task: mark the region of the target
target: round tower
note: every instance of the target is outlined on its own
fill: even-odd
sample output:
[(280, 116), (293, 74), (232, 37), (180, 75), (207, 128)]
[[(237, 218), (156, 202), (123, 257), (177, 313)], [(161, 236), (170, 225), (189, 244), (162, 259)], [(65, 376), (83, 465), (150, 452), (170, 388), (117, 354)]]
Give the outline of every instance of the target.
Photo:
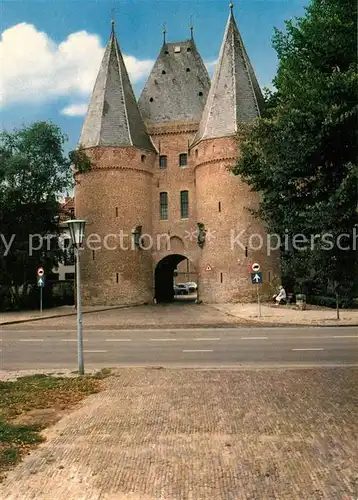
[(85, 173), (77, 174), (75, 192), (76, 217), (87, 220), (85, 246), (81, 257), (82, 289), (84, 305), (100, 305), (139, 304), (152, 301), (153, 293), (153, 270), (150, 240), (152, 232), (152, 180), (156, 154), (155, 148), (147, 132), (136, 102), (120, 49), (113, 28), (95, 84), (79, 143), (92, 162), (92, 168)]
[[(196, 213), (199, 226), (201, 245), (201, 255), (199, 261), (199, 279), (200, 299), (206, 302), (238, 302), (255, 300), (258, 289), (262, 295), (269, 296), (279, 277), (279, 258), (278, 253), (267, 251), (267, 234), (263, 223), (252, 215), (251, 211), (259, 208), (259, 195), (238, 177), (229, 172), (236, 163), (239, 153), (238, 129), (240, 124), (249, 124), (259, 117), (263, 101), (260, 89), (252, 67), (247, 55), (231, 10), (215, 72), (199, 129), (191, 147), (191, 154), (195, 159), (196, 201)], [(252, 281), (250, 265), (256, 262), (260, 264), (262, 273), (254, 281), (262, 281), (264, 285), (256, 285)]]

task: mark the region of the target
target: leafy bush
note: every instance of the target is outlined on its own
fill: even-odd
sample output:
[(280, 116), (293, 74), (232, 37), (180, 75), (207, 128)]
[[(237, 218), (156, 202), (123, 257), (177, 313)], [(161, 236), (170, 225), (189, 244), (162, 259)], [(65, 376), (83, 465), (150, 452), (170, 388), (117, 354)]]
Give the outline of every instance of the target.
[[(332, 308), (336, 308), (336, 298), (333, 296), (309, 296), (307, 300), (309, 304), (315, 305)], [(355, 299), (342, 297), (339, 297), (339, 307), (345, 309), (357, 307), (357, 303)]]

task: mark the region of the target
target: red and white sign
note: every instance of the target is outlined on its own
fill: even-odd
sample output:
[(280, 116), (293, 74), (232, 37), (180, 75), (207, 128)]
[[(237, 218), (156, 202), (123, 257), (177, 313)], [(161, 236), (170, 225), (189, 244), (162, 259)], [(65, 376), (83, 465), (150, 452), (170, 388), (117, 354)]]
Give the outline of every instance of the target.
[(39, 269), (38, 267), (37, 274), (40, 278), (41, 277), (44, 275), (44, 270), (41, 266)]
[(251, 269), (254, 273), (259, 272), (261, 268), (259, 263), (254, 263), (252, 264), (251, 265)]

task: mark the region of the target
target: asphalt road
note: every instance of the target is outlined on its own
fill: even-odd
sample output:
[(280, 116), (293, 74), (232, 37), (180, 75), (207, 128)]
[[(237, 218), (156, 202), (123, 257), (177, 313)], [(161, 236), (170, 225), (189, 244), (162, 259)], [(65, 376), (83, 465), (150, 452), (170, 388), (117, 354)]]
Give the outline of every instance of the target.
[[(85, 366), (89, 368), (108, 367), (118, 365), (192, 366), (215, 367), (229, 366), (236, 367), (249, 365), (260, 366), (333, 365), (358, 365), (358, 336), (357, 329), (352, 327), (250, 328), (227, 328), (140, 330), (93, 330), (85, 331), (83, 345)], [(36, 330), (36, 324), (29, 328), (3, 329), (0, 333), (0, 370), (37, 369), (77, 369), (77, 347), (76, 330)]]

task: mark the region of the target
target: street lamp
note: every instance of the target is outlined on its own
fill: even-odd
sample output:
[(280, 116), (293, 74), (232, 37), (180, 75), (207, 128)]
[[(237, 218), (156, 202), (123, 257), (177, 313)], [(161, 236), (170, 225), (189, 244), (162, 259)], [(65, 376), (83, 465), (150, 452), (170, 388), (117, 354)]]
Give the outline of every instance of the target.
[(77, 331), (78, 353), (78, 371), (79, 375), (84, 375), (83, 350), (82, 320), (81, 301), (80, 278), (80, 251), (83, 246), (86, 220), (69, 220), (64, 222), (68, 225), (73, 245), (75, 249), (76, 259), (76, 277), (77, 299)]

